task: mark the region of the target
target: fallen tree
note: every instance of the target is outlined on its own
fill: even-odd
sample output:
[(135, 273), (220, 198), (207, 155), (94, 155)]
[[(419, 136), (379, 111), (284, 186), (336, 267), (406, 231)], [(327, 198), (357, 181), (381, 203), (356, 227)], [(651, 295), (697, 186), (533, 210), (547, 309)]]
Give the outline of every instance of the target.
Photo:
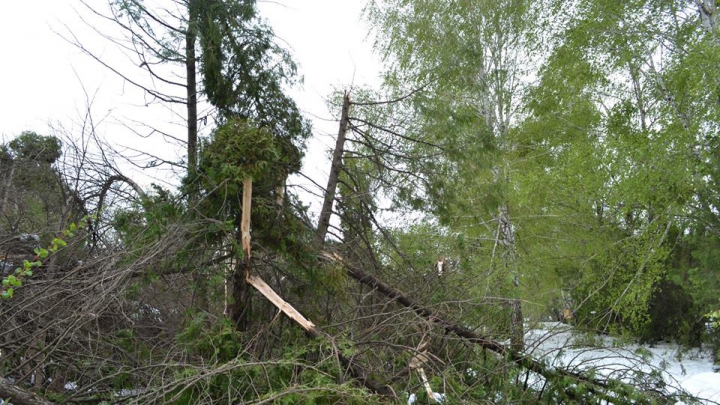
[(517, 352), (491, 338), (477, 333), (439, 315), (434, 311), (424, 306), (406, 294), (364, 271), (359, 267), (350, 263), (338, 254), (325, 251), (322, 255), (323, 259), (332, 263), (340, 264), (346, 269), (348, 276), (369, 287), (395, 302), (411, 310), (417, 315), (442, 328), (447, 333), (451, 333), (469, 342), (509, 360), (518, 366), (542, 376), (549, 383), (564, 381), (563, 391), (570, 399), (580, 399), (588, 395), (594, 398), (600, 398), (610, 403), (656, 404), (661, 403), (674, 404), (680, 399), (685, 399), (686, 395), (650, 388), (640, 388), (628, 383), (615, 379), (603, 379), (581, 372), (575, 372), (560, 368), (556, 368), (526, 354)]

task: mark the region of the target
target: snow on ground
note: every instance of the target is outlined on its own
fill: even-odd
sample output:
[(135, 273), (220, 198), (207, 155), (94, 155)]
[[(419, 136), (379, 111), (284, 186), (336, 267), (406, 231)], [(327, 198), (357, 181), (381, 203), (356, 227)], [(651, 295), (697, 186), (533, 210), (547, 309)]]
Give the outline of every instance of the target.
[(719, 374), (714, 372), (703, 372), (692, 375), (681, 382), (681, 387), (688, 392), (698, 397), (706, 399), (713, 402), (720, 402), (720, 381)]
[[(713, 372), (713, 364), (710, 352), (698, 349), (685, 350), (674, 344), (663, 343), (652, 346), (633, 344), (622, 344), (612, 337), (574, 333), (572, 326), (556, 322), (547, 322), (534, 325), (525, 334), (526, 352), (536, 358), (544, 360), (554, 367), (564, 367), (570, 371), (594, 371), (599, 375), (616, 378), (637, 384), (644, 384), (649, 388), (675, 392), (683, 391), (702, 400), (706, 404), (720, 404), (720, 373)], [(543, 381), (541, 377), (537, 376), (530, 383), (540, 389)], [(411, 405), (416, 403), (416, 394), (410, 394), (407, 403)], [(676, 404), (682, 405), (683, 401)]]
[(595, 336), (573, 333), (572, 327), (561, 323), (549, 322), (539, 324), (527, 332), (526, 337), (527, 352), (534, 357), (544, 359), (551, 365), (557, 367), (567, 367), (570, 371), (593, 370), (601, 375), (636, 382), (641, 381), (649, 386), (674, 392), (681, 390), (702, 399), (709, 404), (720, 403), (720, 374), (714, 372), (710, 353), (697, 349), (683, 350), (674, 344), (658, 344), (651, 347), (642, 345), (632, 344), (622, 345), (612, 338), (605, 336)]

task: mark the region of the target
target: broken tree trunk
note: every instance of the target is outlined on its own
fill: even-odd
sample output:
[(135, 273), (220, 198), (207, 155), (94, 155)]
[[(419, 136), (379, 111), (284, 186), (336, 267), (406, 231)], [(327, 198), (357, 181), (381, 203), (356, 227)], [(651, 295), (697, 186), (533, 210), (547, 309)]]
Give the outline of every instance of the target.
[(428, 402), (433, 403), (437, 402), (429, 381), (423, 367), (424, 364), (427, 363), (430, 357), (436, 357), (427, 352), (425, 348), (429, 346), (429, 341), (421, 343), (418, 349), (418, 354), (413, 357), (410, 361), (408, 367), (410, 369), (415, 369), (418, 373), (420, 377), (427, 394)]
[(228, 312), (237, 330), (241, 331), (245, 331), (249, 325), (249, 321), (251, 308), (251, 301), (250, 290), (247, 280), (250, 271), (251, 259), (251, 248), (250, 221), (252, 205), (252, 178), (248, 177), (243, 180), (243, 189), (242, 210), (239, 237), (244, 254), (244, 260), (236, 263), (232, 277), (232, 302), (229, 306)]
[[(549, 381), (555, 381), (568, 378), (588, 386), (586, 392), (598, 398), (604, 399), (610, 403), (617, 403), (618, 398), (640, 393), (646, 397), (634, 403), (641, 404), (655, 404), (658, 399), (663, 400), (670, 399), (668, 395), (655, 390), (642, 390), (632, 385), (618, 380), (610, 379), (606, 381), (578, 372), (573, 372), (560, 368), (550, 366), (528, 355), (513, 350), (489, 337), (481, 335), (454, 322), (444, 319), (430, 309), (422, 305), (401, 291), (366, 273), (358, 267), (353, 265), (336, 253), (323, 252), (322, 256), (327, 260), (336, 263), (340, 263), (346, 270), (348, 275), (359, 282), (372, 288), (401, 305), (413, 311), (418, 315), (443, 328), (445, 332), (452, 333), (465, 340), (504, 357), (518, 365), (543, 377)], [(582, 395), (569, 392), (565, 394), (572, 396), (578, 396)]]
[(435, 397), (431, 387), (428, 379), (422, 367), (417, 367), (417, 371), (420, 376), (422, 382), (427, 394), (428, 398), (428, 402), (433, 403), (435, 403)]
[(245, 254), (245, 259), (248, 264), (246, 270), (249, 271), (250, 254), (251, 246), (250, 226), (252, 194), (252, 178), (249, 177), (243, 180), (243, 192), (242, 211), (241, 224), (242, 248)]
[[(332, 338), (318, 329), (311, 321), (306, 318), (290, 304), (285, 301), (266, 283), (260, 278), (256, 276), (248, 276), (247, 283), (251, 285), (277, 307), (281, 311), (299, 325), (313, 338), (325, 338), (332, 341)], [(358, 380), (363, 386), (372, 392), (385, 396), (395, 396), (391, 388), (376, 381), (369, 377), (369, 373), (362, 367), (345, 356), (341, 353), (337, 351), (336, 355), (342, 365), (354, 379)]]
[(339, 175), (342, 165), (342, 158), (349, 120), (349, 114), (350, 102), (349, 93), (345, 93), (343, 100), (343, 104), (338, 134), (331, 164), (331, 168), (325, 193), (323, 205), (320, 214), (317, 230), (317, 240), (323, 242), (326, 236), (329, 226), (332, 209), (335, 197)]
[[(242, 247), (245, 255), (244, 272), (240, 271), (241, 266), (237, 266), (233, 278), (233, 285), (234, 301), (232, 306), (231, 317), (237, 326), (243, 326), (246, 321), (249, 304), (249, 286), (252, 286), (281, 311), (298, 324), (313, 338), (326, 338), (332, 341), (332, 338), (321, 331), (309, 320), (305, 317), (291, 305), (281, 298), (272, 288), (259, 277), (250, 274), (251, 256), (251, 242), (250, 225), (252, 204), (252, 179), (248, 177), (244, 180), (241, 225), (240, 226)], [(339, 352), (336, 355), (340, 363), (349, 373), (355, 379), (372, 392), (385, 396), (395, 396), (391, 388), (381, 384), (369, 377), (369, 373), (359, 365)]]
[(263, 280), (259, 277), (251, 275), (247, 277), (246, 282), (251, 285), (282, 312), (297, 323), (314, 338), (320, 337), (321, 335), (314, 324), (306, 318), (290, 304), (285, 301)]

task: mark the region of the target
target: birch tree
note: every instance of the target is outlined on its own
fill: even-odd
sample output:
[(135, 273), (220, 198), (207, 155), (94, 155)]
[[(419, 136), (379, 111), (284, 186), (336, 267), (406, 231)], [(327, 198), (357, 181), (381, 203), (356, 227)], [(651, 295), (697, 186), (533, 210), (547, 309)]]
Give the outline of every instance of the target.
[(523, 320), (519, 289), (522, 278), (522, 270), (518, 260), (516, 206), (511, 193), (515, 184), (512, 166), (513, 152), (516, 148), (511, 134), (520, 117), (521, 98), (534, 62), (534, 44), (529, 40), (538, 16), (532, 2), (516, 1), (491, 2), (479, 1), (463, 2), (394, 1), (371, 3), (367, 13), (379, 33), (377, 45), (389, 64), (387, 85), (399, 91), (427, 83), (427, 88), (413, 101), (417, 133), (424, 133), (431, 142), (442, 146), (442, 153), (433, 161), (412, 162), (410, 170), (422, 174), (428, 179), (427, 187), (414, 187), (415, 191), (406, 194), (410, 201), (427, 201), (444, 224), (467, 229), (474, 228), (476, 237), (489, 232), (494, 246), (487, 261), (488, 272), (497, 276), (507, 287), (504, 291), (515, 299), (510, 300), (513, 343), (516, 350), (522, 350)]

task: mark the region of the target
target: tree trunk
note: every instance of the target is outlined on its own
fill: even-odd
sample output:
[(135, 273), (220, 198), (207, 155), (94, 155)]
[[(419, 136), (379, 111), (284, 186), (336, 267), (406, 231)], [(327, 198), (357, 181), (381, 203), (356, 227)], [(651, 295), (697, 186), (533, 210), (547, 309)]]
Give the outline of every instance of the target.
[(238, 240), (240, 240), (244, 254), (244, 260), (240, 261), (236, 264), (232, 278), (232, 301), (229, 307), (229, 315), (235, 326), (238, 331), (244, 331), (248, 329), (251, 310), (251, 291), (250, 286), (247, 282), (250, 273), (251, 257), (251, 245), (250, 224), (252, 205), (252, 178), (245, 178), (243, 185), (243, 192), (241, 222), (239, 228)]
[[(197, 84), (196, 49), (198, 14), (197, 0), (189, 0), (187, 4), (188, 12), (188, 21), (185, 36), (186, 53), (185, 57), (186, 79), (187, 134), (187, 176), (189, 188), (188, 192), (189, 202), (191, 206), (195, 204), (198, 192), (198, 188), (196, 176), (197, 170), (197, 141), (198, 133), (197, 126), (198, 122), (197, 111)], [(203, 274), (196, 272), (192, 275), (195, 286), (195, 298), (196, 306), (202, 311), (209, 311), (208, 287)]]
[[(188, 176), (192, 181), (196, 172), (197, 166), (197, 108), (196, 57), (195, 50), (197, 35), (196, 31), (197, 15), (197, 9), (196, 0), (189, 0), (188, 5), (188, 26), (185, 34), (186, 38), (186, 56), (185, 60), (187, 81), (187, 126), (188, 130), (187, 137), (188, 163)], [(195, 193), (191, 191), (191, 196)], [(195, 189), (193, 186), (191, 190)]]
[[(500, 223), (499, 230), (499, 237), (504, 248), (503, 259), (506, 270), (513, 274), (513, 281), (516, 292), (515, 297), (519, 296), (520, 276), (517, 267), (516, 247), (514, 230), (507, 203), (500, 207), (498, 219)], [(518, 353), (524, 350), (524, 333), (522, 307), (521, 302), (518, 298), (513, 298), (511, 304), (511, 346), (513, 351)]]
[(251, 292), (250, 287), (245, 278), (246, 274), (249, 270), (247, 261), (237, 261), (231, 280), (232, 290), (232, 299), (228, 306), (228, 312), (231, 320), (237, 331), (243, 332), (247, 330), (249, 326), (249, 321), (252, 309)]
[(335, 147), (327, 186), (317, 228), (317, 240), (321, 242), (325, 239), (328, 229), (337, 187), (339, 175), (342, 165), (342, 159), (347, 130), (349, 122), (349, 114), (350, 102), (349, 93), (345, 93), (343, 100), (343, 104), (338, 134)]

